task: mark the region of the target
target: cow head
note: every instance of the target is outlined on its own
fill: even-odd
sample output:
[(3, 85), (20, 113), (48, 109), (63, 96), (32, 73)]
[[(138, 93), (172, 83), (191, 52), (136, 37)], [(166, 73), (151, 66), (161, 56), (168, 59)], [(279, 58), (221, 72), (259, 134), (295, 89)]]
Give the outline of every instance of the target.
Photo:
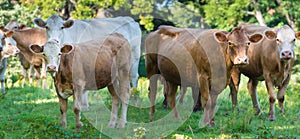
[(248, 52), (248, 48), (251, 44), (252, 43), (256, 43), (260, 41), (263, 37), (261, 34), (254, 34), (250, 36), (247, 35), (244, 30), (242, 26), (238, 26), (240, 27), (234, 28), (231, 32), (227, 33), (221, 32), (217, 32), (213, 35), (215, 35), (215, 39), (220, 43), (228, 43), (228, 46), (227, 53), (229, 53), (230, 58), (231, 62), (235, 65), (245, 65), (249, 64)]
[(17, 48), (15, 40), (12, 37), (12, 36), (14, 32), (6, 29), (2, 26), (0, 28), (0, 39), (1, 37), (0, 43), (1, 59), (4, 58), (6, 58), (10, 56), (15, 56), (21, 51)]
[(46, 29), (47, 39), (49, 41), (55, 41), (60, 44), (62, 41), (64, 36), (63, 35), (63, 30), (70, 27), (74, 24), (74, 22), (73, 20), (69, 20), (65, 21), (60, 17), (57, 15), (55, 14), (51, 16), (46, 22), (39, 18), (34, 19), (34, 23), (40, 27), (44, 28)]
[(294, 58), (294, 49), (296, 38), (300, 38), (299, 35), (295, 34), (295, 33), (292, 28), (291, 29), (288, 25), (284, 25), (284, 26), (278, 29), (277, 34), (276, 41), (280, 58), (280, 59), (284, 61)]
[(62, 54), (68, 54), (73, 50), (73, 46), (71, 45), (67, 45), (67, 44), (62, 47), (56, 42), (52, 41), (48, 42), (42, 46), (41, 46), (34, 44), (30, 45), (30, 50), (34, 53), (39, 54), (43, 54), (45, 58), (46, 64), (47, 62), (46, 68), (47, 72), (54, 73), (58, 71), (58, 68), (60, 64), (60, 59)]

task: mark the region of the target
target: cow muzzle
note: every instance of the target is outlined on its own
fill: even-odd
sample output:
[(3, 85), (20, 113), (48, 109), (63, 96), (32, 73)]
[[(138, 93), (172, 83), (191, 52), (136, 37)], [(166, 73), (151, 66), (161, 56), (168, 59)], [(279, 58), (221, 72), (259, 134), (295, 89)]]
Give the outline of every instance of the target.
[(20, 50), (16, 50), (13, 54), (13, 56), (17, 56), (20, 52)]
[(249, 64), (249, 60), (247, 56), (243, 56), (245, 57), (236, 57), (234, 61), (234, 65), (240, 65), (238, 66), (244, 65), (248, 65)]
[(54, 73), (52, 72), (56, 72), (56, 66), (54, 65), (51, 65), (47, 66), (47, 72)]
[(289, 60), (289, 59), (293, 58), (293, 52), (289, 50), (288, 50), (281, 52), (280, 56), (281, 54), (281, 59), (285, 60)]

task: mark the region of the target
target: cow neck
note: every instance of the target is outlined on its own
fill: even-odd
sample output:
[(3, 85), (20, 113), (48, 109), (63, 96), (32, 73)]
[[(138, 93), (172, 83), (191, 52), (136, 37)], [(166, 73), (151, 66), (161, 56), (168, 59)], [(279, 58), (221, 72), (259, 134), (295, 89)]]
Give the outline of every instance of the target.
[(230, 58), (229, 46), (226, 42), (226, 44), (220, 44), (225, 46), (222, 46), (225, 59), (226, 63), (226, 67), (227, 73), (226, 71), (227, 75), (227, 81), (226, 85), (228, 85), (230, 82), (232, 70), (234, 65)]
[[(57, 80), (62, 80), (61, 76), (62, 77), (67, 77), (71, 78), (68, 80), (72, 80), (72, 70), (74, 61), (73, 60), (75, 48), (74, 46), (74, 50), (68, 54), (62, 54), (61, 56), (60, 63), (58, 69), (58, 73), (56, 74), (57, 76), (55, 77), (59, 79)], [(57, 77), (58, 76), (60, 77)]]

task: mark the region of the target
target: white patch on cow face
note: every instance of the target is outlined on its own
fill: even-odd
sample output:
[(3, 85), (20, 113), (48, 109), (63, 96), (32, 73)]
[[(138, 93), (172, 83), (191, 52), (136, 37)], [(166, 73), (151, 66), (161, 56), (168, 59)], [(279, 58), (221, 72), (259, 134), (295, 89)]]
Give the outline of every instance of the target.
[(43, 49), (44, 51), (45, 59), (47, 63), (46, 67), (47, 71), (48, 72), (49, 72), (53, 73), (58, 71), (58, 68), (60, 64), (60, 56), (61, 58), (60, 45), (58, 43), (51, 41), (49, 42), (48, 42), (44, 45), (44, 49)]
[(56, 41), (57, 43), (61, 43), (63, 39), (63, 32), (64, 26), (64, 22), (58, 15), (54, 15), (52, 16), (46, 21), (46, 25), (45, 25), (47, 37), (48, 41)]
[(294, 58), (294, 52), (295, 40), (296, 40), (295, 36), (295, 32), (289, 26), (285, 25), (283, 27), (278, 30), (277, 35), (276, 41), (277, 43), (279, 55), (281, 60), (288, 60), (292, 58)]
[(4, 58), (8, 58), (10, 56), (15, 56), (21, 51), (17, 48), (16, 44), (17, 45), (16, 41), (11, 37), (6, 37), (4, 33), (5, 32), (0, 31), (0, 39), (1, 37), (0, 44), (1, 49), (2, 47), (1, 54), (1, 59)]

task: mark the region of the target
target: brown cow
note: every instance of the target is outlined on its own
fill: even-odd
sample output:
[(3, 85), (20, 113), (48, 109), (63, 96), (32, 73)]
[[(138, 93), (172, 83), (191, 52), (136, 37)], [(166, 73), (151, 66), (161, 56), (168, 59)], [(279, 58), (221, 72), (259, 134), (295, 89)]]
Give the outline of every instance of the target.
[(183, 29), (176, 28), (168, 26), (162, 26), (156, 31), (151, 33), (146, 40), (146, 65), (148, 76), (150, 79), (150, 90), (149, 94), (151, 105), (151, 110), (150, 119), (152, 119), (155, 109), (154, 105), (156, 93), (156, 87), (155, 83), (156, 79), (151, 77), (152, 75), (161, 74), (167, 82), (168, 88), (167, 98), (176, 118), (180, 118), (176, 107), (175, 96), (178, 85), (189, 86), (200, 88), (197, 92), (201, 91), (202, 105), (204, 108), (204, 115), (202, 121), (202, 125), (214, 125), (214, 110), (218, 94), (229, 84), (231, 70), (234, 65), (244, 65), (248, 64), (247, 49), (251, 42), (259, 42), (263, 36), (260, 34), (255, 34), (249, 37), (245, 33), (242, 27), (235, 28), (227, 34), (221, 31), (215, 30)]
[(68, 99), (73, 94), (73, 110), (76, 115), (76, 130), (78, 131), (82, 124), (80, 120), (80, 112), (82, 109), (83, 92), (90, 90), (96, 90), (107, 87), (112, 96), (112, 107), (111, 118), (109, 123), (109, 127), (114, 128), (117, 120), (119, 103), (122, 103), (122, 111), (119, 123), (118, 124), (118, 128), (122, 128), (126, 125), (127, 110), (129, 101), (130, 93), (130, 46), (128, 42), (121, 34), (116, 33), (93, 40), (76, 44), (66, 44), (61, 47), (57, 42), (47, 42), (42, 48), (38, 45), (32, 45), (31, 48), (36, 53), (45, 53), (45, 58), (54, 68), (59, 70), (49, 70), (47, 71), (55, 73), (54, 82), (59, 100), (60, 104), (60, 109), (62, 113), (61, 121), (61, 125), (65, 127), (67, 123), (66, 119)]
[[(22, 85), (21, 85), (23, 88), (27, 77), (29, 77), (29, 81), (31, 85), (32, 81), (32, 80), (34, 72), (33, 66), (30, 63), (24, 56), (22, 53), (19, 53), (19, 60), (21, 64), (23, 74), (22, 81)], [(14, 20), (11, 20), (5, 27), (6, 29), (11, 30), (18, 30), (29, 29), (29, 28), (25, 26), (27, 25), (21, 24), (21, 25)], [(27, 74), (29, 69), (29, 71), (30, 71), (28, 76)]]
[(237, 95), (240, 78), (241, 73), (249, 78), (248, 85), (248, 89), (252, 99), (253, 107), (257, 109), (257, 114), (261, 112), (258, 102), (257, 97), (257, 91), (256, 89), (259, 81), (265, 80), (266, 85), (269, 97), (270, 107), (269, 115), (268, 120), (275, 120), (274, 104), (276, 100), (274, 86), (278, 87), (278, 98), (280, 110), (282, 114), (284, 111), (283, 105), (284, 99), (284, 95), (285, 91), (290, 79), (292, 67), (294, 62), (294, 54), (295, 38), (300, 38), (300, 32), (295, 33), (289, 26), (285, 25), (279, 29), (275, 29), (249, 24), (243, 24), (246, 32), (250, 34), (255, 33), (263, 33), (265, 37), (261, 42), (249, 47), (249, 56), (250, 64), (244, 67), (235, 68), (232, 74), (232, 80), (230, 84), (230, 88), (232, 96), (233, 109), (237, 104)]
[[(40, 84), (40, 80), (38, 79), (42, 78), (42, 87), (45, 88), (46, 88), (46, 77), (45, 62), (43, 56), (43, 55), (33, 53), (29, 48), (30, 45), (32, 44), (36, 44), (41, 45), (46, 43), (46, 32), (44, 29), (36, 28), (24, 28), (26, 29), (20, 28), (22, 29), (14, 30), (14, 32), (13, 39), (17, 42), (17, 46), (20, 50), (23, 56), (34, 68), (34, 70), (36, 74), (36, 80), (38, 87)], [(24, 62), (23, 65), (28, 66), (28, 63)], [(42, 71), (39, 69), (42, 68)]]

